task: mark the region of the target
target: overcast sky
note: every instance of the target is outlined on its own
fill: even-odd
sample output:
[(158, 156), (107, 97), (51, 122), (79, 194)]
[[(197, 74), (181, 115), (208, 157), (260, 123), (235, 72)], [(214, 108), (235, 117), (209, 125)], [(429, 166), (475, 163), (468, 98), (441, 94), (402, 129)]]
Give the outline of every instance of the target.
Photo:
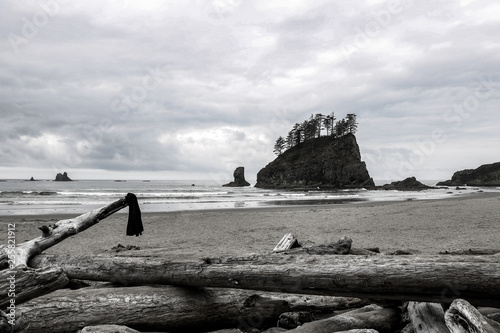
[(257, 172), (274, 159), (273, 146), (278, 136), (285, 136), (294, 123), (307, 119), (312, 113), (335, 114), (339, 119), (349, 113), (357, 113), (359, 125), (357, 140), (371, 176), (376, 179), (397, 180), (412, 176), (422, 180), (445, 180), (458, 170), (500, 161), (500, 111), (500, 2), (493, 0), (388, 1), (210, 0), (146, 1), (106, 0), (1, 0), (0, 5), (0, 141), (0, 178), (53, 178), (57, 172), (67, 171), (74, 179), (208, 179), (228, 181), (237, 166), (244, 166), (247, 179), (255, 180)]

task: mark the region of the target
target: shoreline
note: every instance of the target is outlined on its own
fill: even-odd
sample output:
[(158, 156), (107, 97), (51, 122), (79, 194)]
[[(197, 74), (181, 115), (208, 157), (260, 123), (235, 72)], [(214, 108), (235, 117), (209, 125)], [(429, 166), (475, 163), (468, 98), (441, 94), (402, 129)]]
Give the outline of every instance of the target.
[[(184, 209), (168, 211), (141, 211), (142, 216), (165, 214), (177, 214), (193, 212), (198, 212), (202, 213), (211, 212), (242, 211), (274, 210), (291, 209), (298, 209), (310, 207), (321, 208), (327, 209), (338, 206), (346, 206), (385, 205), (406, 202), (420, 202), (475, 199), (493, 197), (500, 197), (500, 192), (470, 192), (472, 193), (458, 194), (449, 197), (421, 199), (397, 199), (381, 200), (359, 199), (303, 200), (288, 200), (278, 204), (246, 207), (216, 208)], [(32, 220), (37, 218), (44, 219), (55, 219), (59, 220), (66, 219), (70, 219), (87, 213), (56, 213), (24, 214), (2, 214), (0, 211), (0, 225), (3, 219), (9, 219)], [(112, 215), (123, 214), (128, 214), (128, 208), (125, 208)], [(292, 202), (300, 202), (310, 201), (312, 203), (305, 203), (295, 204)], [(143, 207), (139, 201), (140, 208), (144, 208)], [(103, 207), (104, 205), (97, 208), (96, 209)]]
[[(344, 236), (352, 237), (354, 248), (379, 247), (382, 252), (405, 250), (415, 253), (436, 254), (440, 251), (452, 248), (500, 248), (500, 241), (497, 236), (500, 230), (500, 193), (483, 193), (439, 199), (396, 201), (368, 201), (359, 203), (285, 206), (270, 207), (193, 210), (158, 213), (144, 213), (142, 217), (145, 231), (141, 237), (125, 236), (128, 213), (126, 208), (86, 230), (63, 241), (44, 252), (77, 255), (83, 255), (113, 252), (112, 248), (119, 244), (137, 246), (143, 249), (162, 249), (164, 255), (196, 257), (230, 255), (234, 256), (255, 253), (260, 254), (269, 253), (284, 235), (289, 232), (294, 233), (303, 246), (321, 245), (334, 242)], [(53, 215), (21, 216), (16, 215), (0, 216), (0, 243), (5, 243), (8, 223), (16, 223), (16, 244), (41, 236), (38, 227), (78, 215)]]

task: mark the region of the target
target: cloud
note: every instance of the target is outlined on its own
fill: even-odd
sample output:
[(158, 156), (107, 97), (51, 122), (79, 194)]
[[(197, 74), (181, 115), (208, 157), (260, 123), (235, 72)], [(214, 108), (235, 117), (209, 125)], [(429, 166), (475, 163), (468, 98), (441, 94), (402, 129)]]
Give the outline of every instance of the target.
[(447, 179), (458, 169), (499, 161), (494, 148), (500, 140), (496, 134), (500, 116), (496, 110), (499, 98), (498, 19), (495, 1), (367, 1), (354, 3), (346, 1), (251, 1), (231, 0), (197, 1), (95, 1), (75, 2), (49, 0), (44, 2), (4, 1), (0, 4), (0, 47), (5, 51), (0, 54), (0, 116), (3, 127), (1, 132), (0, 165), (3, 174), (21, 178), (36, 175), (36, 170), (79, 170), (82, 177), (117, 173), (134, 177), (154, 173), (158, 177), (203, 177), (228, 180), (236, 166), (245, 166), (249, 180), (274, 157), (272, 150), (276, 137), (287, 134), (293, 124), (308, 118), (311, 113), (357, 114), (360, 124), (357, 136), (363, 157), (373, 178), (394, 180), (414, 175), (422, 179)]

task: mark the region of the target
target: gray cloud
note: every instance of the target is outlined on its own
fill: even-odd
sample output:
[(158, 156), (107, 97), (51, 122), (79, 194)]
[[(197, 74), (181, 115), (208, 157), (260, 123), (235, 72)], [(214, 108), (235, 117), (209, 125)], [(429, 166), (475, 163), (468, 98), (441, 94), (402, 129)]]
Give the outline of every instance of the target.
[(161, 178), (162, 174), (212, 178), (230, 177), (235, 166), (245, 165), (249, 180), (274, 157), (272, 147), (276, 138), (313, 113), (334, 111), (341, 117), (348, 113), (357, 113), (360, 124), (357, 137), (370, 173), (377, 179), (403, 178), (414, 175), (422, 179), (446, 179), (457, 169), (498, 161), (494, 148), (500, 140), (496, 134), (500, 116), (495, 110), (499, 100), (498, 9), (494, 1), (366, 1), (353, 3), (346, 1), (297, 2), (220, 0), (209, 2), (190, 1), (176, 2), (151, 1), (146, 3), (94, 1), (71, 2), (55, 0), (39, 3), (12, 0), (0, 2), (0, 45), (3, 51), (0, 55), (0, 116), (1, 120), (0, 177), (26, 177), (36, 175), (37, 170), (72, 169), (94, 176), (97, 170), (107, 170), (106, 175), (130, 171), (133, 176), (154, 172)]

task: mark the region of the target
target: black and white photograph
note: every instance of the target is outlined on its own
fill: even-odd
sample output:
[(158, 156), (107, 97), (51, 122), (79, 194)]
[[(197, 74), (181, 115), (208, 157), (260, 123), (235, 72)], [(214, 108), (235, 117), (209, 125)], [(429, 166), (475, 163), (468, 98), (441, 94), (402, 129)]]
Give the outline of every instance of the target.
[(500, 333), (500, 2), (489, 0), (49, 0), (0, 0), (0, 333), (131, 333), (136, 332), (265, 333)]

